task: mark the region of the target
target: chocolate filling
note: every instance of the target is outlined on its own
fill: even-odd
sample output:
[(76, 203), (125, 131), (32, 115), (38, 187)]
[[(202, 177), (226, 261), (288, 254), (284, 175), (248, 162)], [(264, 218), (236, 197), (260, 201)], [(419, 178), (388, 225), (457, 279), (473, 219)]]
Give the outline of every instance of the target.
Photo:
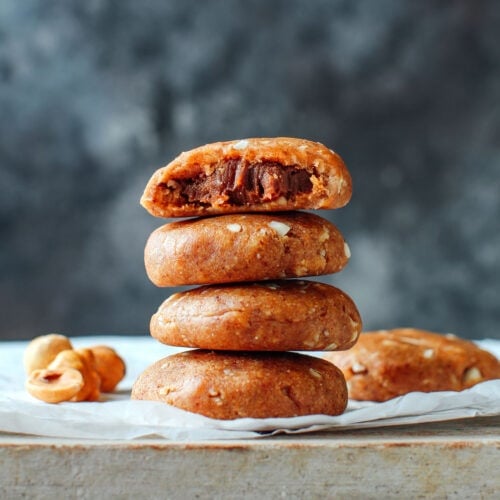
[(218, 199), (223, 198), (228, 203), (234, 205), (241, 205), (272, 201), (282, 197), (289, 199), (293, 198), (299, 193), (309, 193), (312, 189), (312, 183), (308, 172), (293, 166), (284, 166), (278, 163), (269, 161), (255, 164), (249, 164), (240, 160), (226, 160), (223, 165), (219, 165), (211, 176), (201, 176), (195, 179), (179, 180), (181, 196), (189, 203), (212, 203)]

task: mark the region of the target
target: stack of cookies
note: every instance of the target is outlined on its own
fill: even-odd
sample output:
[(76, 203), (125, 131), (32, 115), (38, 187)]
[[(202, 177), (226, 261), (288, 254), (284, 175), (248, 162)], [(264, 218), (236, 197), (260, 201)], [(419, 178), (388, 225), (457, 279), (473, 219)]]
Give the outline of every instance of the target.
[(157, 361), (139, 376), (132, 390), (132, 399), (155, 400), (216, 419), (287, 417), (311, 414), (337, 415), (344, 411), (347, 403), (346, 379), (336, 366), (321, 358), (289, 351), (327, 351), (348, 349), (354, 345), (361, 331), (361, 320), (355, 304), (344, 292), (330, 285), (301, 279), (307, 276), (320, 276), (340, 271), (349, 260), (350, 250), (338, 229), (327, 220), (305, 210), (340, 208), (349, 201), (352, 191), (351, 178), (341, 158), (322, 144), (293, 138), (257, 138), (210, 144), (182, 154), (151, 177), (140, 203), (154, 216), (185, 218), (165, 225), (152, 232), (145, 249), (146, 271), (152, 282), (160, 287), (202, 285), (172, 295), (162, 304), (150, 323), (151, 336), (168, 345), (194, 348)]

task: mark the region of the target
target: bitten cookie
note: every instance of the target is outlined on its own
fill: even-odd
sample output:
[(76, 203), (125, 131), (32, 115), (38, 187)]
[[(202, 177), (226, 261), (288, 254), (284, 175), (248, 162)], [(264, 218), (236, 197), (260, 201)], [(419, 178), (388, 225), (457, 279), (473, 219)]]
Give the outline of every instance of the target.
[(145, 249), (145, 267), (150, 280), (158, 286), (172, 286), (253, 281), (330, 274), (341, 270), (348, 261), (351, 252), (338, 229), (328, 221), (316, 215), (304, 212), (266, 214), (235, 214), (179, 221), (164, 225), (153, 232), (147, 242)]
[(160, 401), (194, 413), (217, 419), (288, 417), (312, 414), (338, 415), (345, 410), (347, 402), (347, 391), (344, 378), (340, 370), (325, 360), (295, 353), (240, 353), (194, 350), (173, 355), (158, 361), (145, 370), (138, 378), (132, 387), (132, 399)]
[(361, 319), (355, 304), (344, 292), (330, 285), (310, 281), (288, 280), (229, 285), (206, 286), (172, 295), (163, 303), (151, 320), (150, 327), (151, 335), (159, 341), (168, 345), (220, 350), (251, 351), (278, 351), (339, 350), (350, 348), (356, 341), (361, 330)]
[(347, 205), (352, 193), (352, 181), (343, 161), (338, 155), (320, 143), (294, 138), (279, 137), (275, 138), (255, 138), (209, 144), (181, 154), (169, 164), (155, 172), (147, 185), (140, 203), (153, 215), (161, 217), (182, 217), (224, 213), (308, 209), (332, 209)]
[(460, 391), (486, 380), (500, 378), (500, 363), (494, 355), (481, 349), (473, 343), (459, 338), (451, 334), (443, 335), (411, 328), (386, 330), (361, 334), (356, 345), (351, 350), (341, 353), (327, 353), (323, 357), (341, 368), (346, 378), (349, 389), (349, 397), (358, 400), (384, 401), (414, 391), (426, 392), (439, 391)]

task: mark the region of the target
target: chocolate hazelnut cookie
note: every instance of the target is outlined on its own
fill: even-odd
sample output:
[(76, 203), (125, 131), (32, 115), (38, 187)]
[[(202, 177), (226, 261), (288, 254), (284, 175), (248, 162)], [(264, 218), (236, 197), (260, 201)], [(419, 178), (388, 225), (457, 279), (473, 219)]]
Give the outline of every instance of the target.
[(140, 202), (152, 215), (162, 217), (183, 217), (225, 213), (309, 209), (332, 209), (347, 205), (352, 193), (352, 181), (343, 161), (336, 153), (319, 143), (295, 138), (280, 137), (276, 138), (255, 138), (209, 144), (181, 154), (166, 166), (156, 171), (148, 183)]
[(132, 388), (132, 399), (160, 401), (185, 410), (217, 419), (288, 417), (312, 414), (338, 415), (345, 410), (347, 403), (347, 391), (344, 378), (340, 370), (325, 360), (295, 353), (277, 353), (265, 352), (245, 353), (192, 350), (169, 356), (154, 363), (139, 376)]
[(150, 325), (151, 335), (162, 343), (178, 346), (220, 350), (253, 351), (295, 351), (348, 349), (355, 343), (361, 330), (361, 318), (355, 305), (348, 295), (333, 286), (317, 282), (297, 280), (287, 280), (239, 284), (206, 286), (171, 295), (153, 316)]
[(444, 335), (411, 328), (399, 329), (362, 333), (357, 343), (351, 350), (341, 353), (327, 353), (323, 357), (338, 366), (343, 372), (346, 378), (349, 390), (349, 398), (359, 400), (384, 401), (414, 391), (426, 392), (439, 391), (460, 391), (486, 380), (500, 378), (500, 362), (495, 356), (472, 343), (450, 334)]
[(340, 271), (348, 262), (350, 251), (338, 229), (328, 221), (314, 214), (302, 212), (265, 214), (234, 214), (178, 221), (167, 224), (155, 230), (149, 238), (145, 248), (145, 267), (150, 280), (158, 286), (173, 286), (251, 281), (322, 275)]

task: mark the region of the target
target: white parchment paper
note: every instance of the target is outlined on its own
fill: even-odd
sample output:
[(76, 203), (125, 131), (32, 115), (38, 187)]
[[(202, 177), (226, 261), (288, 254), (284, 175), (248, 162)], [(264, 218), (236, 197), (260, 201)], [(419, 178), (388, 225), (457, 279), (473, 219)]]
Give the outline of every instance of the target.
[[(488, 381), (461, 392), (412, 393), (383, 403), (363, 403), (351, 401), (345, 413), (336, 417), (321, 415), (289, 418), (217, 420), (186, 412), (162, 403), (130, 400), (130, 389), (137, 376), (148, 366), (158, 359), (181, 350), (160, 344), (149, 337), (121, 337), (97, 336), (71, 339), (76, 347), (106, 344), (115, 348), (125, 360), (127, 365), (127, 375), (114, 394), (104, 396), (103, 401), (95, 403), (63, 403), (56, 405), (46, 404), (31, 397), (24, 390), (25, 375), (22, 364), (22, 356), (27, 342), (0, 342), (0, 432), (19, 433), (56, 437), (106, 439), (135, 439), (151, 436), (179, 440), (237, 439), (263, 437), (279, 433), (300, 433), (316, 431), (390, 426), (457, 419), (478, 416), (500, 415), (500, 380)], [(500, 341), (484, 340), (477, 343), (500, 357)]]

